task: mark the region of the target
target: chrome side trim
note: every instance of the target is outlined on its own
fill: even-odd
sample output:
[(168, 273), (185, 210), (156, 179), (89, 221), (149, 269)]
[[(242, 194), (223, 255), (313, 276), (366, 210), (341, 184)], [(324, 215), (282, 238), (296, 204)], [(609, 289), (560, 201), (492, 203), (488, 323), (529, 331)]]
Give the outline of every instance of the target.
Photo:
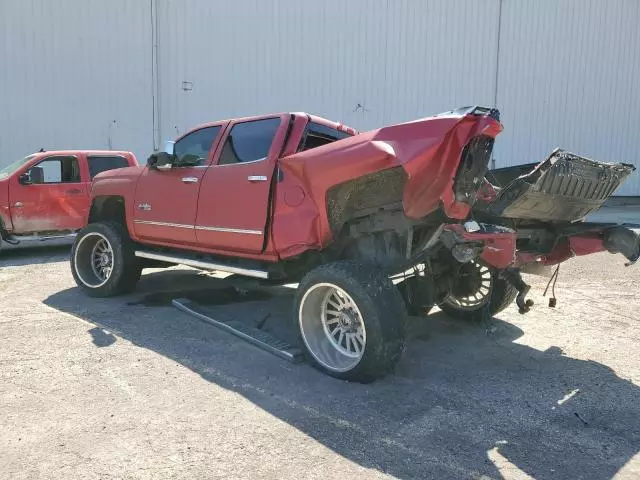
[(143, 224), (147, 225), (160, 226), (180, 228), (186, 228), (207, 231), (213, 231), (227, 233), (249, 234), (252, 235), (262, 235), (263, 232), (260, 230), (256, 230), (240, 229), (219, 227), (201, 226), (188, 225), (144, 220), (134, 220), (134, 224)]
[(194, 227), (193, 225), (177, 224), (173, 223), (159, 222), (155, 221), (139, 220), (134, 220), (135, 225), (136, 224), (143, 224), (147, 225), (160, 226), (180, 228), (184, 228), (193, 229)]
[(250, 161), (245, 162), (241, 162), (226, 164), (211, 164), (212, 167), (226, 167), (244, 165), (260, 162), (264, 161), (268, 159), (268, 157), (263, 157), (258, 159)]
[(246, 276), (264, 279), (268, 279), (269, 275), (268, 272), (259, 270), (244, 268), (204, 261), (170, 255), (167, 255), (144, 251), (135, 251), (135, 256), (138, 257), (161, 261), (169, 263), (185, 265), (206, 270), (213, 270), (236, 274)]
[(236, 229), (232, 228), (214, 227), (206, 226), (195, 226), (196, 230), (213, 231), (227, 233), (249, 234), (252, 235), (262, 235), (263, 232), (260, 230)]

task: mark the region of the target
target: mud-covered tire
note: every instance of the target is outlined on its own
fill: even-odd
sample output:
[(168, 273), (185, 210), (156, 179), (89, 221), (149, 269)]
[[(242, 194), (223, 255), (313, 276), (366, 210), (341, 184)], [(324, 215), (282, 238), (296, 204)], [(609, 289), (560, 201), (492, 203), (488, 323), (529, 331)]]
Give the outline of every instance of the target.
[[(115, 222), (91, 223), (79, 233), (74, 242), (71, 253), (71, 271), (77, 285), (88, 295), (94, 297), (109, 297), (132, 292), (141, 276), (142, 265), (134, 254), (134, 246), (124, 226)], [(106, 252), (108, 257), (109, 248), (111, 252), (111, 272), (100, 277), (99, 271), (101, 267), (95, 268), (92, 265), (97, 255), (101, 255), (102, 251)], [(96, 249), (100, 247), (100, 252)]]
[(507, 308), (515, 299), (518, 293), (516, 289), (504, 279), (499, 277), (499, 272), (491, 269), (491, 288), (490, 295), (487, 302), (474, 308), (462, 309), (448, 299), (439, 305), (440, 309), (449, 316), (456, 319), (467, 321), (481, 321), (484, 315), (494, 316)]
[[(379, 270), (350, 261), (343, 261), (320, 266), (308, 273), (299, 284), (294, 301), (294, 325), (298, 334), (300, 344), (309, 362), (318, 369), (334, 377), (347, 380), (368, 383), (387, 374), (393, 370), (404, 351), (406, 311), (403, 299), (391, 280)], [(344, 328), (345, 339), (338, 333), (332, 339), (343, 341), (338, 348), (329, 338), (331, 326), (326, 326), (337, 318), (329, 309), (333, 309), (345, 318), (339, 328)], [(336, 298), (329, 295), (332, 290), (337, 293), (343, 309), (332, 307)], [(343, 353), (350, 347), (357, 352), (359, 344), (361, 351), (351, 358)], [(361, 330), (354, 329), (355, 324), (363, 326)], [(356, 308), (344, 306), (352, 303)]]

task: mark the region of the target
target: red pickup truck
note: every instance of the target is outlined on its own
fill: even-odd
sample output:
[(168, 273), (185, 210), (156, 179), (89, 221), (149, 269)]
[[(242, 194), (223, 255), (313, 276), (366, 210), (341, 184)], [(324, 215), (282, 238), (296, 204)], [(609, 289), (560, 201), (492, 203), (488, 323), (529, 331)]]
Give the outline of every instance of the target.
[(582, 222), (585, 216), (599, 207), (635, 168), (624, 164), (602, 164), (558, 149), (528, 173), (501, 189), (485, 180), (495, 136), (502, 130), (497, 109), (470, 107), (423, 119), (363, 133), (306, 113), (289, 113), (221, 121), (203, 125), (181, 137), (165, 151), (150, 156), (146, 167), (132, 167), (104, 173), (93, 182), (88, 226), (76, 237), (71, 256), (71, 271), (78, 285), (89, 295), (103, 297), (132, 291), (145, 266), (181, 264), (286, 283), (298, 282), (293, 318), (304, 351), (310, 362), (332, 376), (365, 382), (391, 371), (403, 351), (406, 314), (426, 313), (434, 304), (455, 317), (478, 319), (498, 313), (514, 300), (523, 314), (533, 305), (526, 298), (529, 289), (519, 272), (526, 265), (556, 265), (573, 256), (605, 251), (623, 254), (631, 264), (640, 257), (640, 238), (634, 229), (620, 225)]
[(35, 240), (39, 241), (70, 236), (85, 226), (90, 206), (89, 190), (92, 179), (98, 174), (108, 170), (139, 165), (133, 153), (116, 151), (74, 151), (37, 152), (0, 169), (0, 248), (3, 241), (14, 244), (27, 240)]

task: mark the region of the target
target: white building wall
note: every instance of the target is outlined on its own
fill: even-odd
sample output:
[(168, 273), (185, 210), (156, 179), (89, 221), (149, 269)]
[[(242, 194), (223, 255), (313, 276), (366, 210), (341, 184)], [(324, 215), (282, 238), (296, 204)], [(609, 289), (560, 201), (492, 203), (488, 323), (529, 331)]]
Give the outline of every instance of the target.
[[(305, 2), (297, 0), (109, 0), (0, 0), (0, 166), (39, 148), (124, 148), (133, 150), (142, 161), (160, 139), (171, 138), (204, 121), (276, 111), (305, 110), (350, 124), (361, 130), (421, 117), (473, 103), (499, 106), (505, 128), (496, 145), (495, 160), (498, 167), (540, 160), (557, 145), (597, 159), (639, 164), (640, 136), (635, 132), (640, 124), (640, 28), (640, 2), (633, 0), (370, 0)], [(640, 179), (637, 174), (617, 193), (640, 196)], [(155, 21), (158, 57), (152, 55)]]
[[(308, 111), (364, 129), (379, 127), (386, 123), (404, 121), (475, 103), (492, 104), (494, 96), (498, 2), (393, 0), (389, 2), (377, 0), (302, 2), (298, 0), (239, 0), (232, 2), (209, 2), (198, 0), (171, 0), (159, 2), (161, 122), (163, 133), (181, 131), (202, 121), (277, 111)], [(182, 81), (193, 82), (192, 91), (182, 91)], [(479, 25), (490, 34), (480, 36)]]
[(151, 42), (150, 2), (123, 0), (0, 0), (0, 165), (5, 165), (43, 147), (47, 150), (68, 148), (131, 149), (142, 155), (152, 150), (152, 135)]
[[(504, 0), (502, 10), (497, 104), (500, 109), (505, 129), (496, 145), (497, 164), (503, 166), (535, 161), (544, 157), (555, 147), (561, 147), (598, 160), (625, 162), (640, 165), (640, 1), (636, 0)], [(618, 191), (618, 195), (640, 195), (640, 176), (637, 171)]]

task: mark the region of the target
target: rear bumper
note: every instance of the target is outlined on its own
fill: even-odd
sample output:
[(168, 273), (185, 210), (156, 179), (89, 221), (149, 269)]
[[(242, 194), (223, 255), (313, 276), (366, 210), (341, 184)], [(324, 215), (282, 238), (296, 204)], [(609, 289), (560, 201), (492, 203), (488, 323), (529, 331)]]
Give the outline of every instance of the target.
[(552, 251), (543, 255), (533, 252), (516, 252), (516, 264), (520, 266), (533, 263), (549, 266), (556, 265), (576, 256), (582, 256), (600, 252), (608, 252), (614, 254), (621, 253), (627, 260), (626, 267), (635, 264), (640, 258), (640, 225), (590, 224), (580, 224), (584, 231), (579, 233), (568, 233), (559, 239)]
[(549, 266), (561, 263), (575, 256), (582, 256), (600, 252), (621, 253), (627, 260), (626, 266), (634, 264), (640, 259), (640, 225), (590, 224), (579, 224), (560, 234), (553, 249), (546, 253), (517, 250), (517, 231), (491, 225), (481, 225), (478, 231), (469, 231), (459, 224), (445, 226), (442, 241), (453, 252), (462, 245), (475, 248), (479, 258), (487, 264), (500, 269), (511, 267)]

